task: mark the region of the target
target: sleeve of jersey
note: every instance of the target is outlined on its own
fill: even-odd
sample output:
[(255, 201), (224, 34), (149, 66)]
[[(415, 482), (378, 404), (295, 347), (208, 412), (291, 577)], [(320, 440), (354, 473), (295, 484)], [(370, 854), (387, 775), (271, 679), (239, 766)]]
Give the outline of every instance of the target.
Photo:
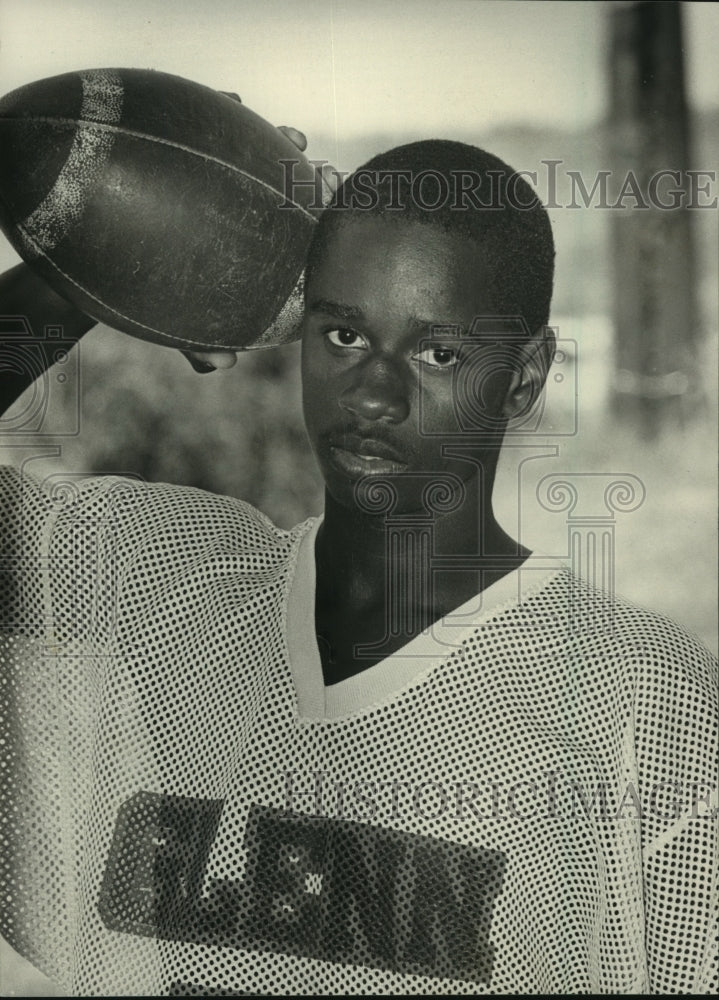
[(102, 684), (102, 648), (112, 617), (112, 593), (123, 563), (142, 540), (140, 520), (125, 517), (121, 511), (139, 508), (143, 485), (115, 478), (97, 479), (57, 473), (41, 481), (20, 470), (0, 467), (0, 745), (3, 753), (0, 774), (0, 931), (20, 953), (51, 977), (62, 981), (73, 916), (72, 849), (68, 777), (73, 771), (74, 751), (90, 731), (96, 695)]
[(94, 731), (108, 671), (117, 669), (112, 660), (120, 615), (131, 591), (133, 604), (124, 620), (126, 629), (174, 574), (186, 573), (213, 554), (267, 548), (272, 526), (247, 504), (197, 491), (112, 476), (91, 478), (61, 473), (39, 480), (19, 470), (0, 467), (0, 835), (0, 931), (21, 954), (56, 981), (67, 982), (77, 904), (75, 831), (91, 772)]
[(42, 481), (19, 470), (4, 467), (0, 469), (0, 501), (2, 505), (2, 530), (0, 545), (0, 632), (18, 644), (33, 644), (42, 656), (68, 652), (81, 645), (85, 648), (93, 639), (101, 642), (110, 620), (112, 600), (110, 591), (119, 574), (118, 560), (123, 552), (123, 530), (129, 527), (130, 545), (125, 539), (124, 550), (127, 557), (137, 544), (142, 522), (139, 517), (132, 523), (132, 508), (141, 509), (144, 483), (113, 477), (94, 478), (68, 473), (52, 474)]
[(677, 626), (658, 616), (654, 618), (653, 641), (644, 649), (638, 683), (635, 717), (635, 741), (642, 807), (642, 828), (648, 973), (652, 993), (713, 994), (719, 985), (717, 974), (717, 926), (718, 904), (717, 867), (717, 662), (700, 643)]

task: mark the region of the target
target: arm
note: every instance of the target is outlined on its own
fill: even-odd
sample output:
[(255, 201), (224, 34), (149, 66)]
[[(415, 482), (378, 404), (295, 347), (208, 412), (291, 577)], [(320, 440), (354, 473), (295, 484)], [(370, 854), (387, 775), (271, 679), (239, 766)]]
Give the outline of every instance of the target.
[[(86, 332), (97, 324), (96, 320), (82, 312), (58, 294), (25, 264), (20, 264), (0, 275), (0, 349), (3, 359), (0, 363), (0, 415), (5, 412), (22, 393), (39, 375), (50, 367), (58, 350), (70, 351)], [(182, 351), (194, 369), (200, 373), (233, 367), (237, 356), (231, 351), (198, 352)], [(18, 318), (25, 318), (33, 342), (32, 367), (28, 366), (26, 357), (13, 360), (14, 349), (17, 345)], [(47, 350), (45, 327), (62, 327), (62, 336), (52, 340), (52, 351)], [(23, 353), (29, 351), (27, 341), (23, 339)]]
[[(0, 275), (0, 346), (4, 360), (0, 370), (0, 413), (4, 413), (39, 374), (49, 368), (53, 362), (44, 334), (46, 327), (62, 327), (62, 335), (52, 341), (52, 352), (56, 353), (58, 349), (71, 350), (82, 336), (96, 324), (95, 320), (81, 312), (56, 293), (25, 264), (20, 264)], [(18, 317), (25, 318), (33, 342), (31, 346), (24, 342), (23, 351), (31, 350), (34, 370), (21, 358), (13, 365), (13, 347), (17, 341)]]
[(641, 673), (636, 706), (636, 745), (639, 774), (647, 804), (642, 821), (647, 956), (651, 993), (711, 993), (717, 986), (717, 818), (716, 795), (717, 741), (717, 692), (716, 661), (698, 642), (678, 627), (669, 627), (666, 634), (672, 645), (658, 642), (655, 655), (647, 660)]

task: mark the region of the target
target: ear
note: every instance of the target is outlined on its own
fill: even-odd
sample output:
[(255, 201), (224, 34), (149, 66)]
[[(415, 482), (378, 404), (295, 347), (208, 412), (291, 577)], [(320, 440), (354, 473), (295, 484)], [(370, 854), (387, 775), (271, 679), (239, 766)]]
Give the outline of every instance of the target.
[(548, 325), (539, 328), (521, 348), (519, 361), (508, 386), (502, 413), (508, 420), (528, 413), (534, 405), (542, 390), (556, 350), (556, 339), (553, 331)]

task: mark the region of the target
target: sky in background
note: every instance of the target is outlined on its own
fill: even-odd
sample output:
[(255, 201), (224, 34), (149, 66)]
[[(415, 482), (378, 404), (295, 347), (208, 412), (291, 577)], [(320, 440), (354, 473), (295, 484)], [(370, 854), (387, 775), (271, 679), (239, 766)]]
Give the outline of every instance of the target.
[[(92, 66), (138, 66), (173, 72), (217, 88), (239, 92), (245, 103), (271, 121), (295, 124), (307, 131), (348, 137), (366, 132), (420, 131), (447, 135), (470, 128), (479, 132), (510, 121), (579, 126), (602, 116), (605, 107), (604, 42), (609, 3), (581, 2), (527, 2), (480, 0), (365, 0), (261, 0), (77, 0), (0, 0), (0, 94), (33, 79)], [(719, 3), (686, 3), (686, 44), (691, 70), (688, 89), (695, 105), (719, 104), (714, 59), (719, 35)]]

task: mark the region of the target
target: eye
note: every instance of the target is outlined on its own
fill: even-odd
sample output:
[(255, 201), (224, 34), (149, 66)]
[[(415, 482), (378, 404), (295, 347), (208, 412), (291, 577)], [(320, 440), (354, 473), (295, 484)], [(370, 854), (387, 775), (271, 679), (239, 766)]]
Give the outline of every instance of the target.
[(450, 368), (457, 364), (459, 360), (459, 355), (454, 349), (441, 345), (434, 345), (426, 348), (422, 351), (413, 356), (413, 360), (418, 360), (424, 364), (436, 368)]
[(325, 335), (328, 341), (335, 347), (343, 348), (366, 349), (367, 345), (364, 339), (354, 330), (347, 328), (334, 328), (325, 331)]

